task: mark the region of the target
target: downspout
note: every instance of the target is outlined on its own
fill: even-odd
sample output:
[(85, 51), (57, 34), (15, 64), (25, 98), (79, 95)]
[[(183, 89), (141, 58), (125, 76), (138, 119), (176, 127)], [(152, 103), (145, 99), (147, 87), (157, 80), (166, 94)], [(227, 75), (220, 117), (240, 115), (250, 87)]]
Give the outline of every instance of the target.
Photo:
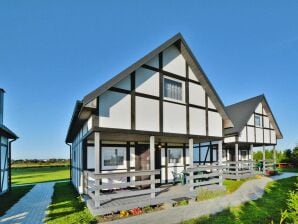
[(72, 179), (72, 152), (71, 154), (72, 147), (70, 143), (65, 143), (69, 146), (70, 152), (69, 156), (70, 160), (70, 183)]
[(16, 141), (18, 139), (14, 139), (10, 141), (9, 142), (8, 148), (9, 152), (9, 158), (8, 160), (9, 168), (8, 172), (9, 170), (8, 178), (9, 176), (9, 180), (8, 183), (9, 181), (8, 185), (9, 183), (8, 188), (10, 192), (11, 190), (11, 148), (12, 142)]

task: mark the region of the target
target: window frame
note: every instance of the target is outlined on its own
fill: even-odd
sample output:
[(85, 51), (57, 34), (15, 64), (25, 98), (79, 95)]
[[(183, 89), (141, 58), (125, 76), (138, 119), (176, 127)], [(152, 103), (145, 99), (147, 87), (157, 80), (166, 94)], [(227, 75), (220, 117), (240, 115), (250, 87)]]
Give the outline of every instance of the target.
[[(181, 103), (185, 103), (185, 82), (181, 80), (166, 76), (163, 76), (163, 99), (170, 101)], [(166, 97), (165, 90), (166, 92), (165, 84), (165, 80), (168, 80), (182, 84), (181, 85), (181, 100), (175, 99), (170, 97)]]
[[(262, 127), (262, 119), (260, 115), (255, 115), (254, 122), (255, 127)], [(257, 124), (256, 120), (257, 122), (257, 117), (259, 121), (259, 123)]]
[[(106, 170), (119, 169), (127, 169), (126, 160), (126, 147), (121, 146), (117, 147), (107, 146), (105, 146), (101, 148), (102, 151), (101, 156), (101, 160), (102, 168), (103, 170), (108, 169)], [(105, 157), (105, 152), (109, 150), (114, 150), (117, 149), (118, 151), (121, 150), (123, 154), (123, 164), (119, 165), (105, 165), (104, 162), (106, 160)]]
[[(168, 159), (168, 166), (183, 166), (183, 148), (168, 148), (167, 150), (168, 156), (167, 155)], [(171, 149), (173, 151), (177, 151), (179, 150), (181, 154), (180, 153), (181, 157), (180, 155), (180, 161), (177, 163), (170, 162), (170, 153)]]

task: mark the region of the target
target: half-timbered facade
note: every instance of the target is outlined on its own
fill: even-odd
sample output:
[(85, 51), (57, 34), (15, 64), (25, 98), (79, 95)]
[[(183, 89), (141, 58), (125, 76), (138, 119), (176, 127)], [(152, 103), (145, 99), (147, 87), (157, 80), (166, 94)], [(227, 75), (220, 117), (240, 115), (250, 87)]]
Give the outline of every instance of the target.
[[(100, 208), (99, 214), (103, 214), (113, 211), (118, 211), (113, 206), (108, 208), (107, 200), (132, 196), (148, 194), (152, 197), (147, 203), (154, 204), (162, 201), (161, 196), (155, 197), (156, 187), (175, 182), (184, 172), (188, 173), (189, 188), (187, 191), (183, 190), (183, 197), (188, 190), (192, 192), (195, 187), (210, 184), (222, 184), (222, 172), (218, 170), (214, 173), (215, 167), (222, 167), (222, 142), (224, 138), (229, 139), (241, 134), (236, 132), (229, 133), (225, 130), (234, 130), (235, 127), (218, 95), (186, 43), (181, 34), (177, 34), (157, 48), (76, 103), (66, 139), (66, 143), (71, 145), (71, 157), (72, 181), (78, 192), (88, 194), (94, 203), (91, 207)], [(139, 198), (129, 207), (130, 201), (124, 201), (125, 207), (117, 206), (118, 210), (132, 208), (137, 205), (141, 206), (138, 201), (147, 201), (143, 198)], [(137, 190), (113, 194), (105, 194), (106, 190), (135, 188), (148, 190)], [(204, 181), (194, 181), (200, 179)]]
[[(265, 146), (270, 146), (275, 147), (277, 140), (283, 137), (267, 101), (264, 95), (260, 95), (226, 107), (226, 111), (235, 126), (231, 128), (228, 128), (224, 130), (226, 138), (224, 139), (223, 156), (223, 161), (230, 161), (234, 162), (243, 161), (252, 161), (253, 147), (263, 147), (263, 151)], [(265, 154), (264, 152), (263, 164), (265, 172)]]
[(4, 90), (0, 88), (0, 194), (2, 194), (6, 192), (10, 189), (11, 185), (11, 142), (18, 138), (17, 137), (17, 136), (3, 124), (3, 118), (4, 110), (3, 111), (4, 104)]

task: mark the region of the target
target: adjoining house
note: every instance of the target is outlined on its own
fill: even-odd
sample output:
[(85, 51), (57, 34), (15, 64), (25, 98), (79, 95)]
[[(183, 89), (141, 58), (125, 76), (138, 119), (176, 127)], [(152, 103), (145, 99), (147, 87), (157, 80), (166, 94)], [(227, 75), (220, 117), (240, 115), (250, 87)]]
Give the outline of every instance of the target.
[(4, 95), (5, 91), (1, 88), (0, 89), (0, 194), (2, 194), (10, 190), (11, 188), (11, 143), (18, 138), (15, 133), (14, 133), (3, 124), (4, 104)]
[[(226, 107), (226, 111), (230, 119), (231, 119), (235, 127), (229, 128), (224, 130), (225, 136), (223, 150), (223, 161), (226, 161), (226, 164), (230, 165), (230, 169), (226, 171), (224, 176), (227, 178), (238, 179), (248, 177), (252, 175), (253, 168), (252, 153), (254, 147), (263, 147), (263, 151), (265, 146), (272, 146), (275, 150), (275, 145), (277, 144), (277, 139), (282, 139), (283, 137), (267, 101), (264, 95), (260, 95)], [(274, 149), (274, 162), (266, 163), (265, 153), (263, 153), (262, 169), (264, 173), (266, 169), (276, 163), (276, 158), (275, 151)]]
[[(103, 214), (120, 210), (160, 203), (178, 196), (191, 196), (195, 187), (213, 184), (222, 185), (222, 153), (224, 133), (236, 128), (221, 100), (188, 46), (181, 34), (177, 34), (157, 48), (101, 86), (76, 103), (65, 142), (72, 145), (71, 154), (72, 183), (80, 193), (88, 194), (91, 199), (89, 206), (98, 214)], [(163, 187), (182, 179), (187, 175), (187, 185), (178, 193), (170, 188), (165, 191)], [(239, 135), (235, 132), (230, 132), (234, 137)]]

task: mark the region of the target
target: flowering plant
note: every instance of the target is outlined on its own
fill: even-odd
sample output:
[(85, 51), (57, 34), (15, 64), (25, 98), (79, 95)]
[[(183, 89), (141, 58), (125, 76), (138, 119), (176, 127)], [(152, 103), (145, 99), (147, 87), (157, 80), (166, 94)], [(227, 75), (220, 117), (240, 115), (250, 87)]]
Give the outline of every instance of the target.
[(120, 217), (125, 217), (129, 216), (129, 212), (125, 210), (121, 210), (123, 211), (120, 211)]
[(143, 213), (141, 209), (139, 208), (134, 208), (130, 210), (131, 214), (134, 215), (139, 215)]

